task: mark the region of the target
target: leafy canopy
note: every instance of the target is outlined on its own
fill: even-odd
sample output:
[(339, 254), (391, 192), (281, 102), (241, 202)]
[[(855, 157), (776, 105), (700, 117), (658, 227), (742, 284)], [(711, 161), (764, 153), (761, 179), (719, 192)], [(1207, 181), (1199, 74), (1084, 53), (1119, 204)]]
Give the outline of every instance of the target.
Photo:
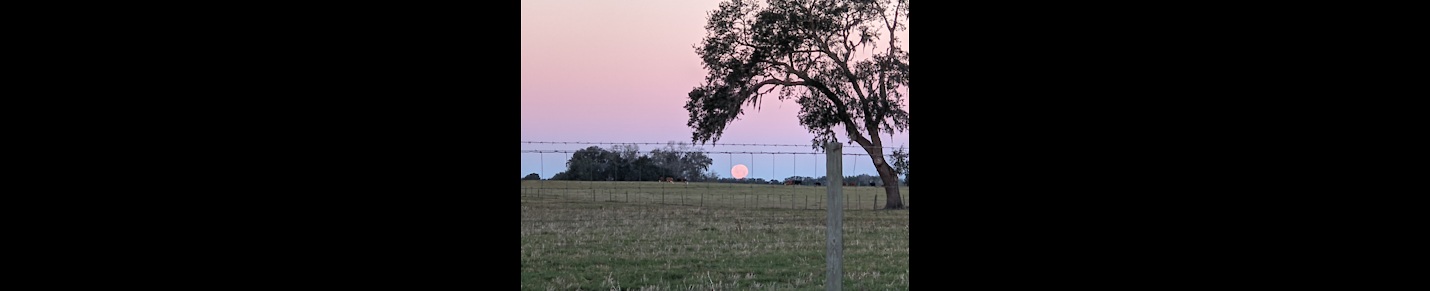
[(841, 126), (850, 140), (866, 144), (881, 132), (908, 131), (908, 112), (903, 109), (909, 80), (908, 52), (899, 47), (894, 31), (907, 30), (908, 0), (819, 1), (813, 0), (777, 0), (763, 1), (731, 0), (722, 3), (709, 14), (706, 27), (707, 35), (695, 48), (708, 72), (705, 83), (689, 91), (685, 107), (690, 113), (687, 125), (694, 129), (692, 140), (699, 143), (718, 141), (726, 126), (741, 115), (745, 104), (758, 108), (760, 97), (777, 89), (779, 101), (794, 99), (800, 106), (799, 122), (814, 135), (814, 145), (837, 140), (835, 128)]

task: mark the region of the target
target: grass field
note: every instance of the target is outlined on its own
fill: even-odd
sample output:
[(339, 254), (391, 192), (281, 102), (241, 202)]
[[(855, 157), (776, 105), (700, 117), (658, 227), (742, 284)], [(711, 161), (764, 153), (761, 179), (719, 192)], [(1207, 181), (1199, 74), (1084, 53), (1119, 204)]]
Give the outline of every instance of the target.
[[(676, 184), (649, 182), (590, 182), (522, 181), (522, 290), (822, 290), (824, 280), (825, 234), (824, 187), (715, 184)], [(908, 288), (908, 211), (875, 210), (873, 196), (882, 196), (882, 189), (871, 187), (845, 187), (845, 193), (851, 193), (844, 219), (844, 287), (848, 290), (895, 290)], [(901, 191), (908, 202), (908, 187)], [(879, 197), (877, 206), (883, 206), (883, 197)]]
[[(680, 205), (711, 207), (813, 209), (824, 209), (827, 189), (823, 186), (800, 186), (706, 183), (610, 182), (559, 181), (522, 181), (522, 196), (537, 199), (583, 200), (593, 202), (615, 202), (641, 204)], [(844, 187), (845, 209), (881, 209), (887, 201), (882, 187)], [(901, 196), (905, 206), (910, 205), (909, 187), (901, 187)]]

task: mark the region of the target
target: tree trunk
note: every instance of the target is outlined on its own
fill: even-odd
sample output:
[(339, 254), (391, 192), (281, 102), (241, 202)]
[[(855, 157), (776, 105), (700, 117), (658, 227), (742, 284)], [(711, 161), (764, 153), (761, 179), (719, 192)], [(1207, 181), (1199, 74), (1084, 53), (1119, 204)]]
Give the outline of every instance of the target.
[(901, 209), (905, 208), (900, 195), (900, 189), (897, 174), (891, 166), (885, 163), (876, 167), (884, 186), (887, 199), (886, 205), (884, 209)]
[(866, 147), (866, 152), (869, 153), (884, 186), (886, 194), (886, 205), (883, 209), (903, 209), (905, 208), (900, 195), (900, 191), (897, 173), (883, 156), (882, 148), (874, 147)]

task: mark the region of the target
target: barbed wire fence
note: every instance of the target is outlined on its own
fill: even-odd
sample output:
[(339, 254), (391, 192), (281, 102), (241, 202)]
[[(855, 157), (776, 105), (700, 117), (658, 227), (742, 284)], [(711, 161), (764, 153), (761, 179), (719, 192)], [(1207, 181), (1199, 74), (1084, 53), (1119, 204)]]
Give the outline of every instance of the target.
[[(662, 221), (708, 221), (712, 219), (764, 219), (769, 222), (785, 219), (809, 219), (808, 214), (788, 215), (792, 208), (818, 215), (827, 205), (827, 176), (818, 176), (827, 171), (821, 161), (828, 154), (818, 148), (813, 151), (708, 151), (700, 148), (672, 151), (669, 146), (682, 144), (669, 142), (535, 142), (523, 140), (522, 156), (536, 156), (536, 182), (523, 177), (521, 193), (523, 200), (586, 204), (614, 204), (637, 207), (625, 209), (660, 209), (675, 206), (716, 209), (755, 209), (736, 218), (725, 216), (692, 216), (688, 218), (662, 218)], [(622, 155), (612, 146), (659, 145), (667, 147), (633, 152), (640, 158), (653, 158), (656, 150), (682, 157), (698, 153), (710, 159), (704, 173), (731, 169), (735, 165), (745, 165), (749, 172), (745, 179), (720, 178), (716, 176), (680, 176), (675, 182), (667, 179), (676, 177), (633, 168), (629, 162), (626, 168), (607, 162), (601, 164), (616, 171), (603, 171), (597, 168), (571, 169), (573, 156), (594, 146), (611, 155)], [(841, 209), (882, 209), (888, 201), (883, 183), (876, 172), (872, 175), (860, 176), (858, 163), (872, 163), (868, 152), (841, 152), (845, 185), (841, 185), (844, 202)], [(522, 223), (569, 222), (629, 221), (621, 215), (565, 216), (558, 219), (523, 219)], [(782, 145), (778, 143), (720, 143), (713, 146), (787, 146), (791, 148), (809, 148), (809, 145)], [(910, 202), (908, 186), (900, 184), (898, 189), (902, 204), (906, 209)], [(527, 145), (561, 145), (561, 149), (527, 149)], [(557, 158), (563, 165), (548, 169), (547, 157)], [(886, 159), (891, 158), (893, 146), (881, 146)], [(567, 175), (579, 174), (576, 178), (554, 179), (560, 173)], [(801, 169), (809, 169), (815, 175), (802, 174)], [(762, 156), (768, 156), (769, 163), (760, 163)], [(606, 149), (595, 145), (610, 145)], [(760, 212), (766, 209), (777, 212)], [(906, 151), (908, 146), (898, 146)], [(862, 148), (856, 145), (848, 148)]]
[[(839, 151), (838, 158), (810, 145), (770, 144), (718, 144), (718, 150), (676, 147), (671, 143), (575, 142), (523, 141), (522, 221), (523, 260), (548, 268), (562, 265), (553, 259), (559, 253), (584, 253), (617, 245), (622, 251), (639, 254), (658, 253), (655, 259), (669, 263), (709, 258), (711, 253), (750, 258), (774, 253), (789, 254), (823, 250), (827, 259), (795, 263), (792, 268), (812, 271), (825, 270), (826, 283), (866, 289), (877, 281), (844, 272), (843, 262), (849, 261), (861, 271), (902, 269), (874, 265), (907, 262), (908, 213), (881, 210), (887, 201), (884, 183), (876, 173), (860, 173), (873, 167), (869, 154), (856, 146)], [(773, 286), (798, 289), (819, 284), (814, 280), (794, 278), (792, 286), (790, 281), (764, 282)], [(910, 204), (909, 188), (901, 180), (897, 183), (904, 207)], [(615, 266), (606, 273), (639, 272), (640, 267)], [(830, 179), (828, 165), (837, 163), (841, 179)], [(807, 149), (741, 149), (737, 147), (803, 147)], [(892, 147), (882, 147), (879, 151), (892, 163)], [(664, 146), (656, 149), (638, 149), (638, 145)], [(842, 180), (849, 184), (831, 185), (826, 182)], [(843, 245), (838, 251), (828, 251), (831, 245)], [(824, 201), (830, 197), (841, 197), (843, 201)], [(907, 280), (907, 268), (903, 267), (902, 280)], [(744, 165), (744, 173), (737, 173), (737, 165)], [(845, 236), (856, 240), (845, 246)], [(537, 174), (538, 180), (528, 180), (529, 174)], [(526, 164), (532, 160), (541, 164), (535, 167)], [(845, 258), (845, 249), (856, 254)], [(878, 252), (879, 260), (868, 256)], [(830, 282), (828, 278), (849, 278)], [(678, 172), (664, 166), (680, 168)], [(722, 264), (712, 261), (701, 264)]]
[[(687, 206), (792, 209), (822, 209), (830, 203), (824, 202), (827, 177), (820, 177), (823, 170), (821, 162), (826, 153), (817, 149), (810, 151), (732, 150), (717, 151), (700, 149), (676, 150), (665, 148), (634, 152), (637, 156), (630, 156), (628, 151), (623, 158), (649, 158), (654, 163), (656, 151), (680, 158), (702, 156), (709, 159), (709, 164), (698, 177), (666, 175), (650, 171), (660, 166), (645, 164), (645, 168), (635, 165), (635, 161), (593, 161), (576, 169), (568, 168), (573, 165), (572, 155), (597, 145), (611, 145), (601, 149), (605, 154), (622, 155), (614, 146), (622, 145), (683, 145), (670, 143), (630, 142), (577, 142), (521, 141), (525, 144), (578, 145), (582, 149), (522, 149), (520, 154), (537, 156), (539, 181), (523, 180), (521, 194), (524, 198)], [(847, 152), (841, 153), (847, 169), (841, 169), (846, 181), (844, 188), (844, 209), (882, 209), (887, 200), (884, 183), (877, 173), (858, 173), (859, 163), (871, 162), (869, 153)], [(737, 165), (744, 165), (748, 170), (746, 179), (734, 179), (722, 175), (706, 176)], [(717, 144), (723, 147), (811, 147), (807, 145), (780, 144)], [(547, 169), (547, 156), (560, 157), (563, 170)], [(900, 182), (900, 198), (905, 207), (910, 204), (908, 188)], [(884, 150), (897, 148), (885, 146), (881, 151), (888, 161), (893, 153)], [(814, 175), (800, 175), (800, 168), (813, 170)], [(769, 156), (768, 164), (759, 163), (759, 156)], [(779, 163), (780, 157), (785, 157), (788, 163)], [(687, 160), (668, 161), (678, 164)], [(552, 177), (559, 173), (566, 177)]]

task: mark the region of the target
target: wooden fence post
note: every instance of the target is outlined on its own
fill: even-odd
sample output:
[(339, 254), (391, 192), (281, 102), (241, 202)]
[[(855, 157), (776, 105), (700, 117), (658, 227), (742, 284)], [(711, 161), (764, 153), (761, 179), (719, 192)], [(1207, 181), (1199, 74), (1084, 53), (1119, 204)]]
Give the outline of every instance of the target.
[(832, 142), (826, 145), (825, 150), (828, 162), (826, 166), (827, 188), (827, 216), (826, 265), (826, 277), (825, 284), (826, 290), (842, 290), (842, 253), (843, 249), (842, 230), (842, 222), (844, 202), (842, 198), (842, 145), (836, 142)]

